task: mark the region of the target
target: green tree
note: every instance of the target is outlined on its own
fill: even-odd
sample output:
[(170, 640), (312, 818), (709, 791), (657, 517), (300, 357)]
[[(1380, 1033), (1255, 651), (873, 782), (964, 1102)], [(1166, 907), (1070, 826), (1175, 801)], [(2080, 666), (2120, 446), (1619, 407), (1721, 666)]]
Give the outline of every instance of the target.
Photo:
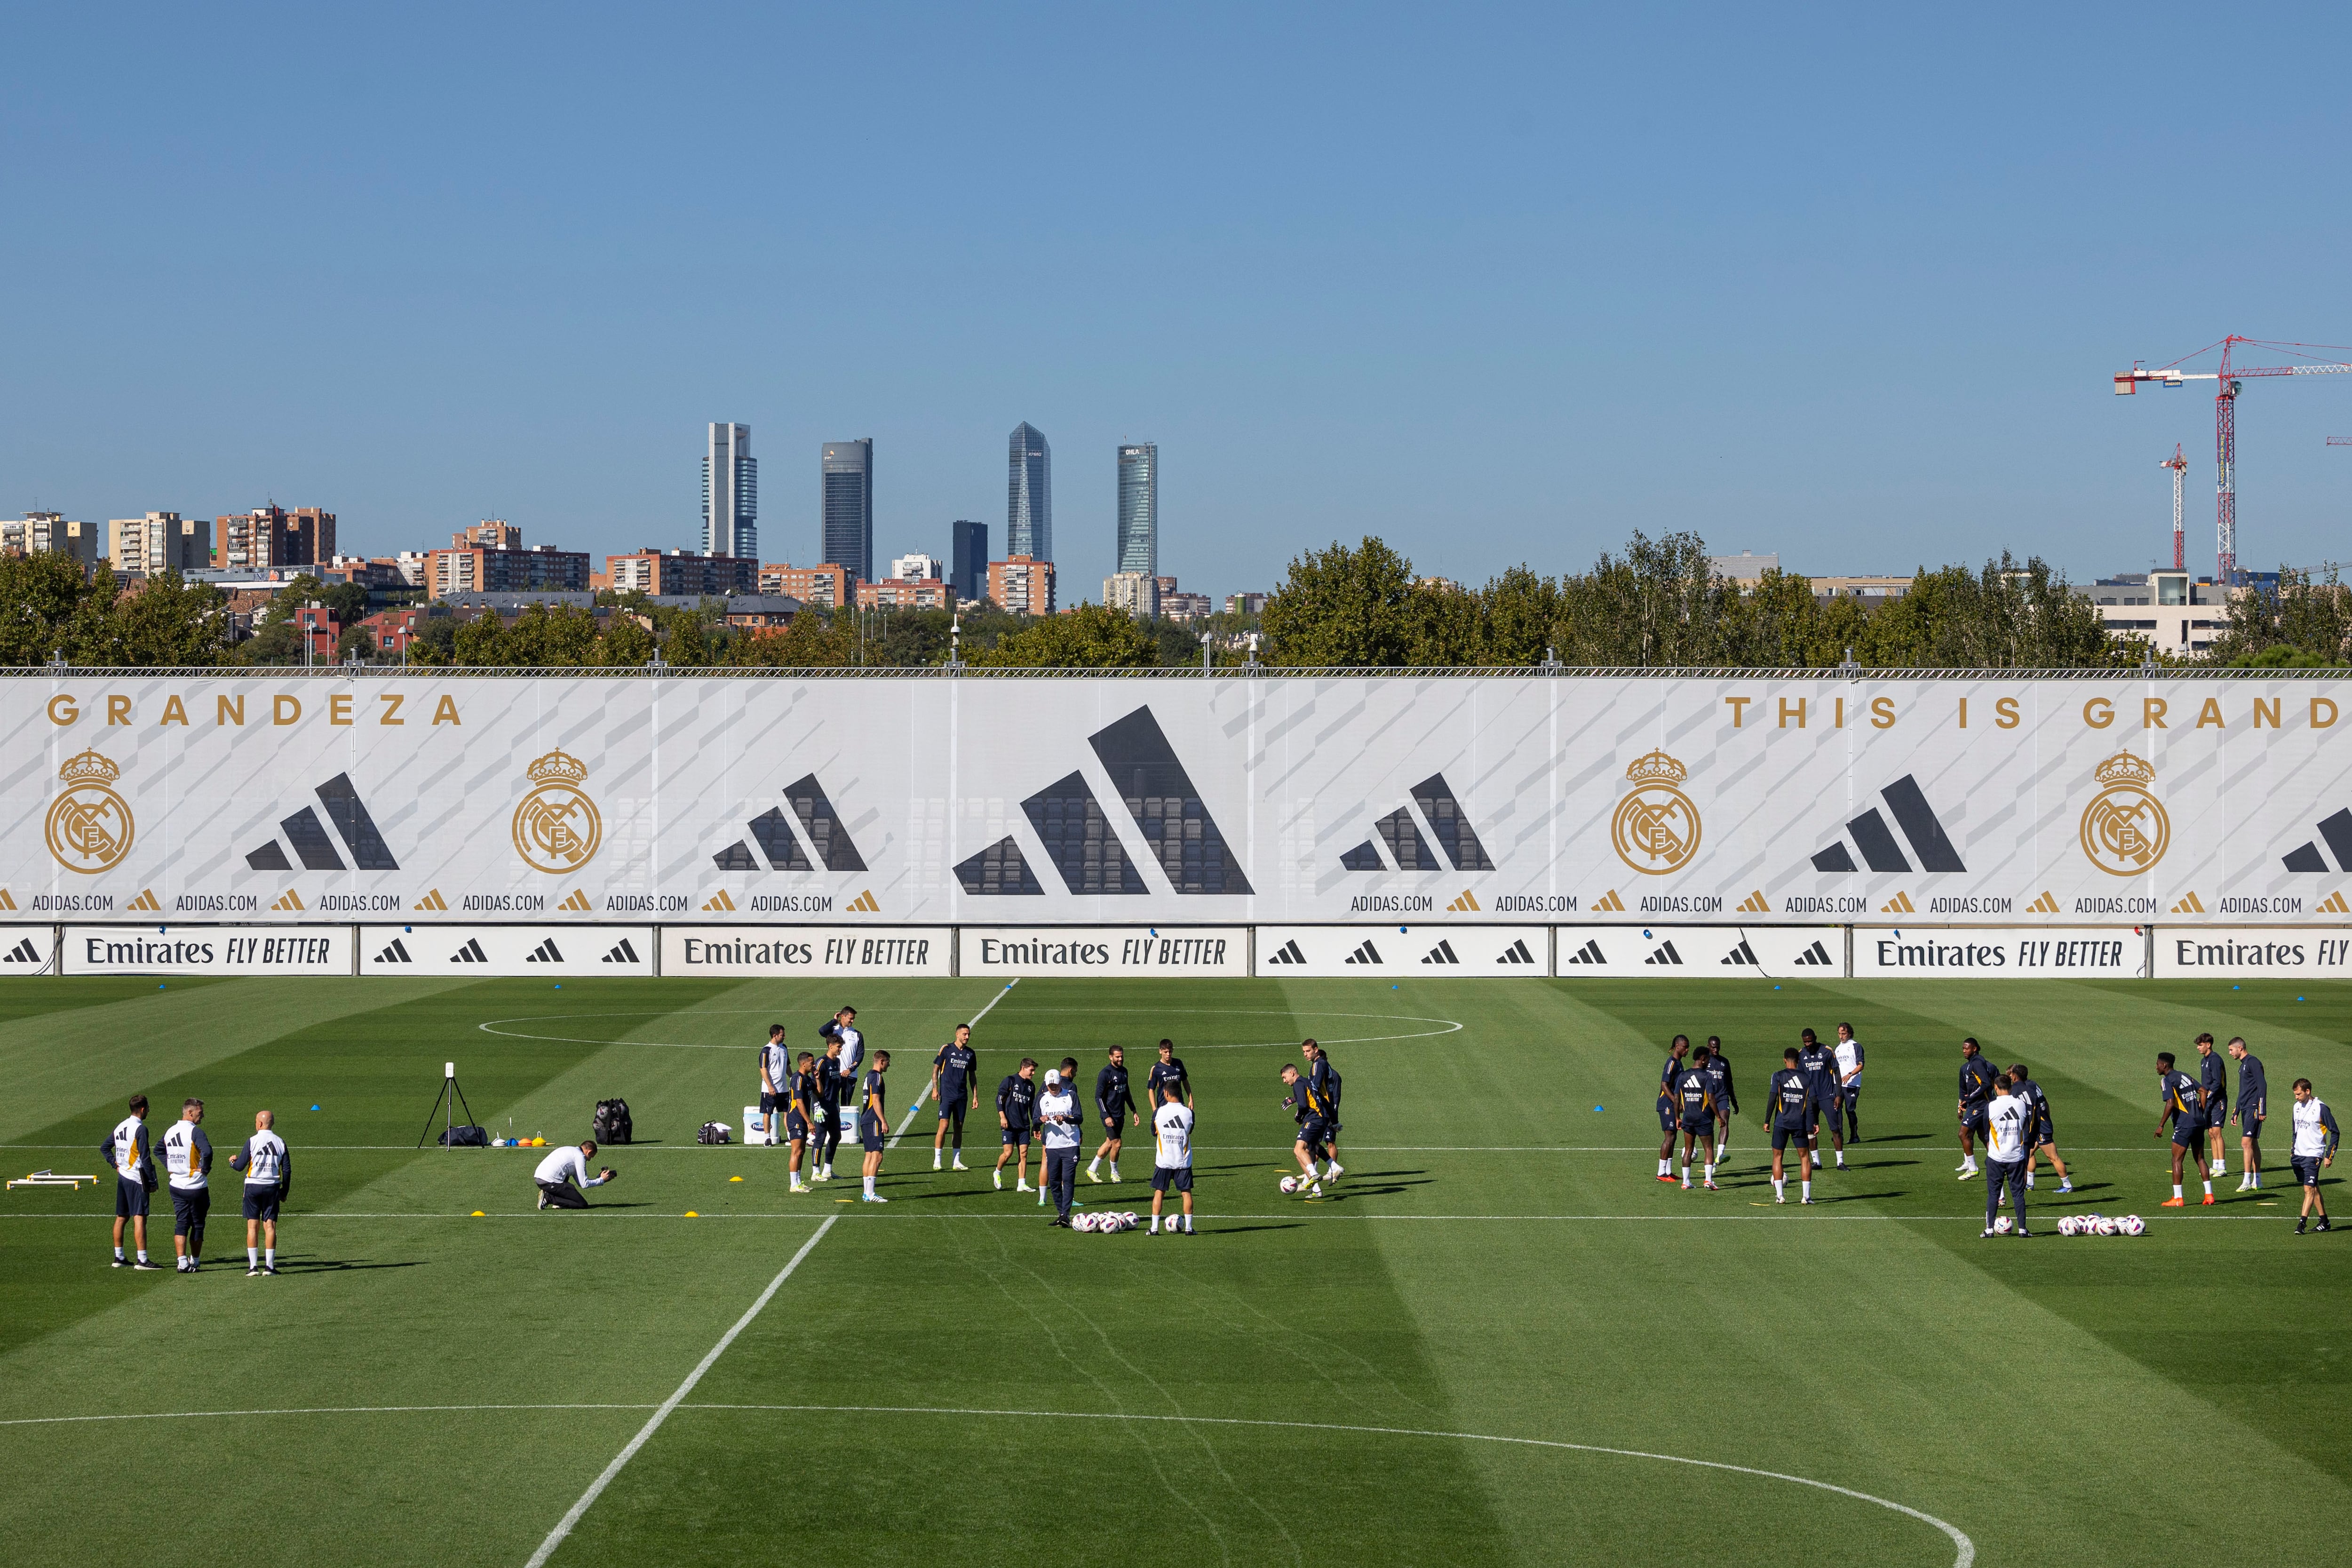
[(210, 666), (221, 662), (228, 621), (225, 597), (211, 584), (187, 584), (176, 571), (164, 571), (109, 606), (106, 616), (115, 663), (151, 668)]
[(473, 618), (460, 620), (456, 628), (450, 652), (450, 662), (458, 667), (495, 668), (510, 667), (506, 629), (500, 616), (493, 610), (485, 607)]
[(1271, 661), (1295, 667), (1384, 667), (1403, 665), (1418, 637), (1413, 609), (1414, 585), (1411, 563), (1375, 537), (1366, 536), (1355, 550), (1336, 542), (1325, 552), (1309, 552), (1291, 561), (1285, 581), (1266, 605), (1262, 618)]
[(803, 609), (785, 628), (734, 637), (728, 650), (728, 663), (742, 667), (789, 668), (845, 668), (856, 661), (859, 645), (851, 616), (828, 616), (815, 609)]
[(593, 651), (593, 663), (605, 668), (641, 668), (650, 663), (658, 647), (652, 633), (631, 614), (618, 613), (612, 616), (597, 639)]
[[(2352, 662), (2352, 589), (2341, 582), (2338, 563), (2324, 563), (2316, 581), (2313, 573), (2282, 566), (2275, 593), (2252, 590), (2232, 594), (2226, 606), (2227, 622), (2209, 652), (2215, 661), (2242, 668), (2314, 668)], [(2260, 664), (2253, 661), (2277, 647), (2309, 655), (2316, 664)]]
[(993, 647), (967, 656), (967, 662), (979, 667), (1018, 667), (1073, 668), (1150, 668), (1159, 664), (1159, 643), (1144, 625), (1127, 614), (1085, 603), (1072, 613), (1034, 619), (1028, 625), (1000, 638)]
[(0, 663), (20, 666), (42, 664), (67, 647), (79, 607), (91, 590), (79, 564), (68, 557), (48, 552), (16, 557), (0, 557)]
[(352, 626), (345, 628), (339, 637), (336, 650), (338, 663), (356, 658), (362, 660), (372, 660), (377, 656), (378, 648), (375, 638), (370, 629), (362, 626)]

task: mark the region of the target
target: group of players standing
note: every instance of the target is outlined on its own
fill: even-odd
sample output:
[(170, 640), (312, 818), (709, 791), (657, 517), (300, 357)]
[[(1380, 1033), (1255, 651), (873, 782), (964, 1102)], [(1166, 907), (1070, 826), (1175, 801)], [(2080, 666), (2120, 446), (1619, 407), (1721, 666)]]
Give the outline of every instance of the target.
[[(1864, 1068), (1864, 1049), (1848, 1024), (1840, 1023), (1834, 1046), (1823, 1044), (1811, 1027), (1801, 1030), (1800, 1045), (1787, 1048), (1767, 1090), (1771, 1142), (1771, 1175), (1776, 1202), (1785, 1203), (1785, 1161), (1791, 1147), (1798, 1165), (1801, 1204), (1812, 1205), (1811, 1185), (1825, 1122), (1837, 1168), (1843, 1169), (1846, 1141), (1860, 1139), (1858, 1109)], [(1680, 1185), (1686, 1191), (1693, 1187), (1692, 1164), (1700, 1163), (1704, 1189), (1716, 1190), (1715, 1172), (1728, 1152), (1731, 1117), (1739, 1110), (1732, 1071), (1718, 1037), (1712, 1036), (1694, 1051), (1687, 1035), (1676, 1035), (1660, 1078), (1657, 1108), (1664, 1136), (1658, 1156), (1657, 1181), (1673, 1184), (1676, 1135), (1681, 1137)]]

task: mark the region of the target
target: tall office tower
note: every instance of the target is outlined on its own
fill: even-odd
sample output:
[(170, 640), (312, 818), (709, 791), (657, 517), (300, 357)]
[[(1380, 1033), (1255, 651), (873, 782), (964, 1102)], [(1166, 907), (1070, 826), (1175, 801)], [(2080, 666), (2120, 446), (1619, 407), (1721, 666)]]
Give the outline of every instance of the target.
[(857, 440), (828, 443), (823, 447), (822, 480), (822, 562), (845, 566), (855, 581), (873, 580), (873, 442), (869, 437)]
[(748, 426), (714, 423), (709, 426), (708, 447), (703, 465), (703, 554), (757, 559), (757, 462), (751, 455)]
[(1157, 448), (1153, 442), (1120, 446), (1118, 459), (1118, 506), (1116, 548), (1117, 571), (1157, 577)]
[(950, 579), (960, 600), (977, 600), (983, 596), (988, 563), (988, 526), (983, 522), (959, 519), (951, 524), (951, 542)]
[(1011, 433), (1009, 448), (1008, 515), (1007, 542), (1009, 557), (1024, 557), (1038, 561), (1052, 561), (1051, 451), (1044, 436), (1024, 421)]

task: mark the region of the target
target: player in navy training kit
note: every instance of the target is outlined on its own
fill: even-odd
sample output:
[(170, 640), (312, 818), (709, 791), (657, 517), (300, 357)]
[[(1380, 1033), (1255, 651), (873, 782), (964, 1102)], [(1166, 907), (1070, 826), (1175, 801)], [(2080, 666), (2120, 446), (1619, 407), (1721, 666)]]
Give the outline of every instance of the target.
[(1037, 1127), (1035, 1107), (1036, 1087), (1034, 1079), (1037, 1065), (1034, 1058), (1023, 1058), (1015, 1073), (1000, 1081), (995, 1100), (1003, 1144), (993, 1174), (995, 1188), (1002, 1190), (1002, 1166), (1018, 1152), (1016, 1191), (1030, 1191), (1025, 1176), (1029, 1146)]
[(813, 1131), (812, 1111), (815, 1095), (814, 1057), (808, 1051), (800, 1052), (787, 1083), (784, 1116), (784, 1134), (789, 1146), (788, 1161), (789, 1190), (795, 1193), (814, 1190), (814, 1180), (804, 1184), (802, 1179), (803, 1157)]
[(1123, 1115), (1135, 1125), (1141, 1124), (1131, 1095), (1122, 1047), (1108, 1047), (1107, 1063), (1099, 1071), (1094, 1093), (1098, 1119), (1107, 1134), (1085, 1171), (1090, 1182), (1100, 1183), (1099, 1167), (1107, 1157), (1110, 1164), (1110, 1181), (1118, 1183), (1118, 1157), (1122, 1144)]
[(844, 1131), (842, 1112), (845, 1081), (840, 1057), (842, 1046), (838, 1037), (827, 1037), (824, 1055), (815, 1061), (814, 1077), (815, 1098), (811, 1112), (815, 1124), (816, 1161), (813, 1182), (829, 1181), (833, 1176), (832, 1164)]
[[(2183, 1206), (2183, 1165), (2200, 1162), (2204, 1128), (2205, 1089), (2200, 1080), (2176, 1070), (2173, 1053), (2160, 1053), (2158, 1058), (2162, 1100), (2159, 1121), (2152, 1137), (2162, 1137), (2168, 1122), (2171, 1126), (2172, 1196), (2159, 1206)], [(2209, 1176), (2203, 1182), (2205, 1205), (2216, 1203)]]
[(952, 1132), (954, 1170), (967, 1169), (961, 1158), (965, 1116), (977, 1090), (977, 1055), (971, 1046), (971, 1026), (958, 1025), (950, 1042), (936, 1054), (931, 1085), (938, 1106), (938, 1124), (934, 1140), (934, 1171), (941, 1169), (941, 1144)]
[(1326, 1153), (1325, 1179), (1335, 1179), (1344, 1172), (1338, 1157), (1341, 1123), (1341, 1081), (1327, 1053), (1313, 1037), (1302, 1041), (1301, 1053), (1311, 1064), (1304, 1070), (1308, 1082), (1325, 1110), (1328, 1127), (1324, 1142)]
[(1193, 1096), (1185, 1065), (1173, 1053), (1172, 1041), (1163, 1038), (1158, 1044), (1158, 1060), (1150, 1070), (1147, 1081), (1147, 1106), (1154, 1110), (1170, 1100), (1179, 1100), (1189, 1108), (1192, 1107)]
[(1784, 1050), (1784, 1066), (1770, 1080), (1768, 1106), (1772, 1152), (1771, 1176), (1776, 1203), (1785, 1203), (1784, 1152), (1793, 1142), (1800, 1163), (1801, 1204), (1812, 1205), (1811, 1194), (1811, 1155), (1809, 1139), (1819, 1111), (1811, 1081), (1799, 1068), (1799, 1051), (1792, 1047)]
[(862, 1077), (857, 1126), (864, 1153), (862, 1201), (887, 1202), (875, 1190), (888, 1134), (884, 1080), (890, 1060), (887, 1051), (877, 1051), (873, 1058), (873, 1065)]
[(1958, 1112), (1963, 1162), (1957, 1169), (1961, 1181), (1979, 1173), (1975, 1155), (1975, 1138), (1988, 1132), (1988, 1111), (1997, 1075), (1991, 1066), (1982, 1058), (1978, 1041), (1971, 1036), (1961, 1042), (1963, 1061), (1959, 1070)]
[(1679, 1034), (1673, 1037), (1669, 1055), (1660, 1073), (1656, 1107), (1662, 1131), (1662, 1142), (1658, 1156), (1657, 1181), (1671, 1184), (1675, 1179), (1672, 1173), (1675, 1135), (1680, 1124), (1675, 1086), (1690, 1047), (1688, 1037)]
[(1303, 1188), (1310, 1195), (1320, 1194), (1320, 1180), (1315, 1169), (1315, 1159), (1327, 1155), (1326, 1142), (1329, 1123), (1328, 1109), (1309, 1080), (1292, 1064), (1285, 1063), (1278, 1073), (1287, 1092), (1284, 1104), (1293, 1111), (1297, 1130), (1293, 1153), (1301, 1169)]
[(2054, 1142), (2054, 1128), (2048, 1102), (2039, 1084), (2029, 1077), (2025, 1064), (2018, 1063), (2008, 1069), (2014, 1095), (2025, 1103), (2031, 1115), (2026, 1131), (2024, 1184), (2029, 1191), (2035, 1185), (2035, 1169), (2041, 1154), (2046, 1151), (2061, 1179), (2061, 1194), (2072, 1193), (2071, 1178)]
[(2262, 1125), (2266, 1117), (2266, 1082), (2263, 1062), (2251, 1054), (2242, 1037), (2232, 1037), (2226, 1049), (2240, 1065), (2237, 1101), (2230, 1119), (2240, 1126), (2243, 1173), (2238, 1191), (2260, 1191), (2262, 1165), (2259, 1141)]
[[(1839, 1070), (1835, 1050), (1821, 1043), (1812, 1029), (1801, 1029), (1798, 1067), (1811, 1079), (1819, 1114), (1826, 1118), (1834, 1150), (1837, 1168), (1843, 1168), (1843, 1095), (1838, 1087)], [(1812, 1135), (1811, 1149), (1815, 1166), (1820, 1167), (1819, 1127)]]
[(1722, 1165), (1727, 1148), (1730, 1120), (1738, 1110), (1731, 1068), (1723, 1053), (1719, 1036), (1709, 1035), (1706, 1043), (1707, 1067), (1713, 1084), (1718, 1112), (1714, 1155), (1715, 1164)]
[(1707, 1068), (1709, 1051), (1701, 1046), (1675, 1080), (1675, 1090), (1684, 1142), (1681, 1184), (1685, 1191), (1691, 1188), (1690, 1170), (1693, 1152), (1702, 1150), (1705, 1188), (1715, 1191), (1713, 1154), (1716, 1122), (1718, 1110), (1712, 1076)]
[(2200, 1079), (2206, 1094), (2204, 1118), (2210, 1159), (2209, 1178), (2221, 1177), (2226, 1171), (2223, 1127), (2228, 1123), (2228, 1095), (2226, 1060), (2216, 1048), (2214, 1038), (2210, 1033), (2200, 1033), (2194, 1043), (2200, 1057)]

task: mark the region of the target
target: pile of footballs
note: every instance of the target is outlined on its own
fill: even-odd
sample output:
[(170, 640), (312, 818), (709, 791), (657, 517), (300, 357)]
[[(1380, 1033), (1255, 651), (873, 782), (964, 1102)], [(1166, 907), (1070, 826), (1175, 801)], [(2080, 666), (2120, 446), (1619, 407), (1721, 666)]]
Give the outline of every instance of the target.
[(1139, 1224), (1139, 1215), (1133, 1212), (1082, 1213), (1072, 1216), (1070, 1223), (1072, 1229), (1084, 1232), (1108, 1234), (1133, 1228)]
[(2094, 1214), (2061, 1216), (2057, 1228), (2062, 1236), (2140, 1236), (2146, 1232), (2146, 1222), (2136, 1215), (2110, 1217)]

